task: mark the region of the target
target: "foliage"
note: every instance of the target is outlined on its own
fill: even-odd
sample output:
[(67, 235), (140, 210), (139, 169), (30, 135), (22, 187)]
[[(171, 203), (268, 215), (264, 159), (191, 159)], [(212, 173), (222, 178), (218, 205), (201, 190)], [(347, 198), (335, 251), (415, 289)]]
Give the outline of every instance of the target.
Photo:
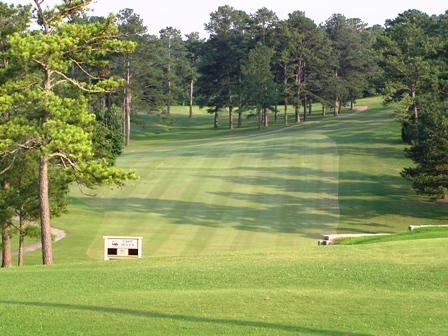
[[(334, 100), (339, 109), (344, 104), (350, 103), (352, 109), (356, 99), (362, 97), (364, 91), (368, 86), (368, 79), (374, 67), (373, 56), (369, 51), (372, 47), (374, 40), (370, 39), (369, 33), (366, 29), (366, 24), (359, 19), (355, 18), (347, 18), (340, 14), (334, 14), (326, 21), (325, 26), (328, 35), (332, 43), (333, 50), (332, 55), (334, 62), (334, 76), (332, 82)], [(337, 114), (341, 113), (338, 109)]]
[(266, 122), (267, 118), (266, 111), (268, 109), (272, 110), (277, 98), (275, 94), (275, 84), (273, 80), (273, 76), (271, 70), (271, 61), (274, 51), (262, 44), (260, 42), (249, 54), (247, 61), (242, 64), (241, 70), (243, 75), (242, 80), (242, 106), (246, 109), (256, 110), (256, 112), (259, 118), (259, 124), (258, 128), (261, 129), (262, 111), (264, 114), (264, 119)]
[[(242, 75), (240, 65), (243, 60), (247, 58), (249, 48), (250, 36), (250, 18), (248, 14), (229, 6), (220, 6), (217, 11), (210, 14), (210, 22), (205, 25), (206, 29), (210, 34), (210, 38), (205, 42), (203, 54), (198, 70), (201, 75), (197, 83), (199, 96), (202, 96), (201, 107), (208, 106), (208, 113), (215, 113), (214, 128), (218, 128), (218, 117), (220, 112), (226, 108), (229, 112), (229, 129), (233, 129), (233, 109), (241, 105), (241, 79)], [(241, 127), (241, 113), (239, 117), (238, 127)]]
[(398, 102), (397, 115), (398, 119), (402, 124), (418, 122), (418, 100), (420, 95), (430, 91), (438, 90), (433, 86), (434, 80), (433, 58), (438, 54), (438, 38), (435, 34), (437, 30), (436, 18), (416, 10), (408, 10), (401, 14), (395, 19), (386, 21), (386, 28), (384, 34), (378, 38), (377, 47), (380, 53), (379, 61), (383, 69), (386, 82), (383, 92), (385, 105), (391, 102)]
[(119, 108), (114, 105), (110, 108), (103, 111), (101, 108), (96, 108), (94, 112), (96, 116), (96, 121), (94, 127), (94, 133), (92, 138), (94, 155), (97, 158), (106, 158), (111, 165), (113, 165), (117, 157), (121, 154), (124, 147), (124, 139), (122, 131), (122, 123), (123, 117)]
[[(104, 21), (83, 25), (64, 23), (66, 19), (82, 12), (91, 1), (71, 1), (51, 8), (43, 9), (41, 1), (36, 1), (38, 21), (42, 26), (42, 30), (23, 34), (14, 33), (8, 40), (10, 47), (6, 56), (14, 62), (26, 68), (26, 76), (22, 78), (11, 78), (0, 87), (0, 93), (4, 98), (0, 102), (0, 109), (4, 118), (0, 131), (3, 140), (0, 145), (0, 153), (13, 153), (16, 157), (21, 150), (32, 150), (38, 154), (40, 214), (42, 231), (43, 261), (46, 265), (52, 263), (49, 192), (49, 166), (68, 171), (76, 181), (89, 187), (102, 184), (122, 186), (127, 179), (135, 177), (134, 173), (115, 169), (104, 159), (97, 159), (93, 153), (92, 136), (94, 132), (93, 122), (96, 117), (88, 111), (86, 93), (100, 93), (116, 89), (121, 84), (112, 78), (102, 79), (89, 75), (87, 66), (102, 67), (108, 64), (105, 57), (108, 53), (131, 52), (134, 48), (134, 43), (117, 40), (118, 30), (113, 24), (113, 16)], [(78, 81), (66, 75), (72, 64), (97, 81), (88, 83)], [(30, 63), (34, 68), (27, 67)]]
[(413, 182), (412, 186), (418, 194), (428, 195), (431, 200), (446, 198), (448, 191), (448, 157), (447, 153), (448, 143), (448, 102), (441, 103), (443, 104), (428, 103), (421, 108), (419, 121), (417, 124), (417, 135), (410, 148), (406, 149), (406, 155), (417, 165), (414, 167), (404, 168), (400, 175)]

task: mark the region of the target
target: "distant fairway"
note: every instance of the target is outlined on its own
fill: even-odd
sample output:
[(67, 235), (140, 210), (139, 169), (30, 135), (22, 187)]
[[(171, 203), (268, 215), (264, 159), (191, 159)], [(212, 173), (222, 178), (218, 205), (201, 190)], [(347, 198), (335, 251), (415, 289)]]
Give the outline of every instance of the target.
[(76, 195), (81, 201), (104, 214), (95, 239), (89, 249), (89, 256), (95, 258), (102, 257), (103, 235), (144, 235), (144, 256), (202, 253), (289, 246), (313, 245), (324, 232), (335, 232), (338, 224), (338, 176), (339, 160), (335, 143), (328, 137), (317, 135), (302, 137), (295, 132), (290, 132), (231, 140), (215, 141), (158, 149), (145, 153), (128, 153), (123, 158), (127, 167), (135, 169), (142, 178), (131, 187), (116, 191), (102, 190), (97, 198)]
[[(421, 202), (411, 189), (409, 183), (399, 176), (398, 171), (410, 163), (403, 155), (404, 146), (399, 137), (399, 126), (392, 119), (389, 112), (380, 106), (380, 99), (365, 99), (359, 104), (368, 105), (369, 109), (359, 114), (348, 116), (349, 110), (337, 119), (330, 115), (323, 120), (318, 107), (307, 123), (282, 131), (282, 119), (260, 132), (256, 130), (256, 120), (244, 120), (243, 128), (230, 131), (224, 126), (214, 131), (211, 123), (212, 117), (203, 111), (196, 110), (193, 119), (188, 118), (187, 107), (174, 107), (172, 122), (164, 125), (157, 117), (141, 116), (147, 126), (134, 125), (132, 144), (118, 160), (118, 167), (136, 170), (141, 179), (119, 190), (99, 189), (96, 197), (84, 196), (75, 185), (70, 195), (69, 214), (52, 220), (52, 226), (67, 230), (67, 238), (54, 244), (55, 263), (71, 260), (103, 259), (103, 236), (114, 235), (143, 236), (143, 257), (210, 253), (294, 246), (314, 246), (323, 234), (351, 232), (397, 232), (406, 230), (408, 225), (445, 224), (446, 208), (436, 203)], [(25, 264), (40, 264), (40, 250), (25, 256)]]
[[(52, 226), (66, 230), (68, 237), (54, 244), (55, 265), (41, 266), (41, 250), (25, 255), (25, 268), (1, 269), (0, 332), (5, 335), (246, 335), (396, 336), (445, 335), (447, 330), (448, 288), (446, 234), (427, 234), (419, 239), (403, 241), (403, 234), (387, 238), (395, 241), (349, 246), (317, 246), (317, 240), (323, 234), (338, 232), (398, 232), (407, 230), (408, 225), (446, 224), (448, 203), (430, 203), (415, 195), (408, 182), (399, 176), (399, 169), (411, 164), (404, 156), (399, 127), (377, 98), (361, 101), (370, 108), (358, 115), (327, 116), (325, 122), (308, 124), (274, 133), (258, 132), (254, 120), (248, 120), (242, 130), (210, 129), (210, 115), (196, 110), (195, 119), (187, 119), (186, 108), (176, 108), (171, 125), (161, 124), (157, 117), (141, 116), (147, 123), (146, 127), (135, 126), (132, 147), (117, 161), (120, 167), (135, 169), (142, 178), (121, 190), (99, 189), (97, 198), (84, 196), (75, 185), (71, 194), (70, 214), (52, 220)], [(143, 259), (120, 261), (102, 261), (103, 235), (134, 235), (143, 237)], [(316, 112), (309, 120), (318, 121), (323, 118)], [(268, 130), (281, 129), (281, 121)]]
[[(75, 185), (71, 194), (70, 214), (52, 220), (53, 226), (67, 230), (67, 238), (54, 244), (56, 263), (65, 260), (101, 259), (103, 255), (103, 235), (128, 235), (143, 236), (143, 257), (196, 254), (294, 246), (314, 246), (322, 234), (353, 232), (397, 232), (406, 230), (408, 225), (445, 224), (446, 212), (443, 204), (422, 202), (413, 192), (408, 182), (399, 176), (399, 169), (411, 164), (403, 155), (404, 145), (400, 139), (399, 126), (393, 121), (389, 111), (380, 106), (380, 100), (376, 98), (361, 101), (370, 108), (359, 114), (348, 116), (347, 110), (338, 119), (328, 115), (324, 121), (317, 111), (309, 119), (310, 123), (281, 131), (283, 121), (257, 132), (255, 120), (244, 120), (243, 128), (230, 131), (223, 127), (215, 131), (211, 126), (211, 116), (203, 111), (196, 111), (193, 120), (187, 117), (187, 108), (178, 107), (173, 113), (172, 123), (164, 126), (157, 117), (141, 116), (148, 124), (143, 127), (135, 125), (132, 146), (118, 159), (118, 166), (129, 169), (135, 169), (141, 178), (120, 190), (99, 189), (97, 197), (84, 196)], [(26, 256), (25, 264), (40, 263), (40, 251)], [(268, 133), (272, 129), (280, 132)]]

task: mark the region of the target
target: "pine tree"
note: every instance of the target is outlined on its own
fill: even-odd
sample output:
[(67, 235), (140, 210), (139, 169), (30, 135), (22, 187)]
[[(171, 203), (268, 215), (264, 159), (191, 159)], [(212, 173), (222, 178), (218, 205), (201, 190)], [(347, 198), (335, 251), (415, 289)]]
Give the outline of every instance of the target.
[(417, 124), (417, 134), (410, 148), (406, 149), (406, 155), (417, 165), (414, 167), (404, 168), (401, 175), (413, 183), (412, 185), (418, 194), (427, 195), (433, 200), (447, 197), (448, 193), (448, 104), (446, 101), (442, 103), (434, 103), (434, 98), (429, 102), (422, 104), (419, 115), (419, 121)]
[(271, 61), (274, 51), (261, 43), (259, 43), (249, 54), (247, 61), (242, 64), (243, 84), (242, 106), (246, 109), (255, 109), (258, 117), (258, 129), (260, 130), (262, 126), (262, 119), (264, 122), (264, 127), (268, 126), (267, 121), (268, 121), (267, 110), (272, 110), (276, 102), (275, 85), (273, 79), (273, 75), (271, 71)]
[[(111, 78), (103, 79), (88, 73), (87, 66), (101, 67), (107, 64), (105, 57), (108, 53), (131, 52), (135, 47), (134, 43), (118, 40), (119, 33), (111, 15), (105, 22), (85, 25), (69, 24), (64, 21), (84, 12), (91, 1), (76, 0), (72, 1), (66, 0), (61, 5), (44, 9), (42, 0), (35, 0), (41, 30), (24, 34), (15, 34), (8, 40), (9, 44), (8, 57), (28, 71), (24, 78), (9, 80), (0, 87), (0, 96), (7, 99), (0, 99), (0, 110), (3, 115), (8, 114), (9, 118), (0, 125), (0, 153), (10, 153), (14, 158), (23, 150), (33, 150), (38, 154), (39, 174), (39, 206), (41, 227), (43, 264), (53, 264), (53, 258), (51, 237), (49, 175), (52, 167), (56, 166), (67, 170), (77, 182), (90, 187), (102, 184), (122, 186), (128, 178), (136, 178), (134, 173), (113, 168), (105, 159), (99, 160), (94, 157), (92, 142), (94, 115), (88, 112), (86, 94), (106, 92), (117, 89), (120, 83)], [(68, 75), (68, 71), (73, 64), (93, 80), (91, 84), (80, 82)]]

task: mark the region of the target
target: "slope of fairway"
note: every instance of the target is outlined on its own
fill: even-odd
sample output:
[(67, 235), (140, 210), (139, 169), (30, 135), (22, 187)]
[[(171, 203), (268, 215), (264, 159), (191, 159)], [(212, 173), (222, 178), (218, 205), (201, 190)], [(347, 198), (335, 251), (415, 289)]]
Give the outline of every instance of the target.
[[(172, 123), (168, 126), (159, 125), (156, 117), (143, 116), (148, 126), (134, 126), (133, 144), (118, 161), (118, 167), (136, 170), (141, 178), (120, 190), (98, 189), (96, 197), (85, 196), (75, 186), (71, 195), (70, 214), (53, 220), (53, 226), (67, 230), (67, 238), (54, 244), (55, 262), (103, 257), (103, 235), (126, 235), (143, 236), (143, 256), (179, 255), (292, 246), (312, 246), (324, 234), (352, 232), (389, 233), (407, 230), (408, 225), (446, 224), (446, 204), (425, 202), (414, 193), (409, 183), (398, 174), (401, 169), (412, 164), (404, 155), (399, 126), (393, 119), (390, 109), (383, 108), (378, 97), (359, 102), (370, 107), (357, 115), (345, 110), (338, 118), (330, 116), (324, 118), (317, 113), (308, 117), (309, 122), (281, 130), (282, 121), (261, 133), (257, 131), (254, 121), (247, 121), (241, 130), (211, 129), (211, 115), (195, 111), (195, 118), (189, 119), (185, 108), (173, 113)], [(26, 256), (25, 264), (40, 263), (40, 251)]]
[(78, 199), (104, 215), (96, 236), (89, 250), (89, 256), (100, 259), (102, 254), (103, 235), (144, 235), (144, 252), (145, 256), (158, 255), (171, 255), (266, 248), (280, 246), (294, 246), (313, 245), (323, 232), (335, 232), (338, 224), (337, 182), (338, 178), (338, 159), (337, 148), (332, 140), (322, 135), (302, 137), (293, 132), (233, 140), (213, 141), (199, 144), (181, 145), (174, 148), (157, 149), (146, 153), (128, 153), (123, 157), (128, 167), (136, 169), (141, 179), (123, 190), (113, 191), (102, 189), (98, 198), (90, 198), (77, 195)]
[(3, 290), (0, 300), (0, 334), (10, 336), (37, 335), (243, 335), (394, 336), (446, 335), (448, 321), (447, 238), (414, 241), (355, 246), (325, 246), (282, 248), (170, 257), (155, 257), (132, 261), (87, 261), (1, 270), (0, 286)]

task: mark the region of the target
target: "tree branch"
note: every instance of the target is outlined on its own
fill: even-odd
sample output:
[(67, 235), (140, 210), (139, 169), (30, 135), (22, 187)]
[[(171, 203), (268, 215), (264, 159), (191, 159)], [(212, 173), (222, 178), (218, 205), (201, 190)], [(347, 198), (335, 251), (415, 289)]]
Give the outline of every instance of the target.
[(100, 79), (100, 77), (94, 76), (92, 75), (87, 71), (83, 68), (79, 62), (70, 57), (68, 57), (71, 61), (77, 65), (80, 70), (90, 78), (93, 79)]
[(34, 0), (42, 21), (42, 26), (44, 27), (45, 33), (46, 35), (50, 34), (51, 30), (51, 29), (46, 17), (45, 18), (44, 12), (41, 5), (46, 0)]
[(81, 171), (76, 165), (76, 164), (71, 161), (68, 157), (63, 154), (59, 153), (54, 153), (49, 156), (51, 157), (60, 157), (62, 162), (64, 166), (65, 169), (66, 167), (66, 165), (64, 160), (66, 160), (73, 169), (78, 172), (82, 172)]
[[(67, 81), (69, 82), (81, 90), (85, 92), (92, 93), (104, 93), (113, 92), (113, 90), (93, 90), (82, 87), (79, 82), (68, 77), (64, 74), (63, 73), (58, 71), (54, 71), (54, 73), (57, 73)], [(60, 82), (59, 80), (58, 83)]]
[(14, 156), (11, 162), (11, 164), (2, 171), (0, 172), (0, 176), (1, 175), (8, 171), (13, 165), (15, 161), (18, 154), (19, 150), (16, 150), (14, 154)]

